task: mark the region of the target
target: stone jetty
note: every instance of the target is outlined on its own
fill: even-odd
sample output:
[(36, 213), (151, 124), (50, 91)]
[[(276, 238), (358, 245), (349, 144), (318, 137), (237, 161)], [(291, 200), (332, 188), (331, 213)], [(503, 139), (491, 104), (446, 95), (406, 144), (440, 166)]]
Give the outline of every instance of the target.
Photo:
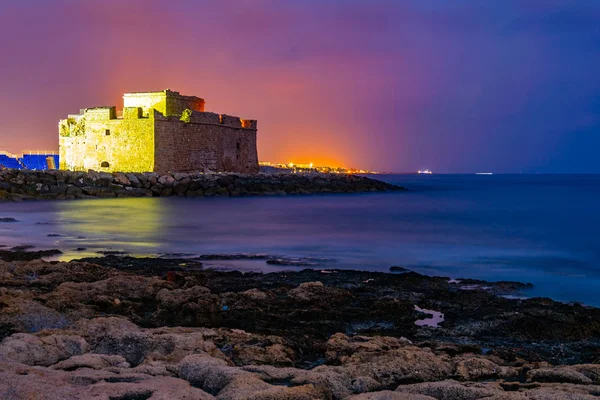
[(90, 198), (134, 197), (164, 197), (171, 196), (194, 197), (229, 196), (304, 195), (310, 194), (375, 192), (403, 190), (403, 188), (373, 179), (361, 176), (340, 174), (275, 174), (197, 173), (113, 173), (91, 171), (87, 172), (57, 171), (38, 171), (3, 169), (0, 173), (0, 201), (81, 199)]

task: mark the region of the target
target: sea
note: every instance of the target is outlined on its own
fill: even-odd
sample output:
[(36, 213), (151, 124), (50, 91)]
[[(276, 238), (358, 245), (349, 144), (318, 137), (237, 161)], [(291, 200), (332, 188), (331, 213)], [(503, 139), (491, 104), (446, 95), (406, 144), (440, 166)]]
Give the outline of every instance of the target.
[[(527, 297), (548, 297), (560, 301), (600, 306), (600, 175), (450, 175), (382, 174), (373, 177), (408, 188), (404, 192), (302, 196), (230, 198), (149, 198), (0, 203), (0, 218), (14, 217), (18, 222), (0, 223), (0, 246), (32, 245), (39, 249), (58, 248), (64, 253), (54, 259), (67, 260), (99, 255), (103, 251), (122, 252), (135, 256), (171, 257), (192, 257), (209, 254), (264, 254), (275, 257), (310, 259), (321, 269), (353, 269), (388, 272), (391, 266), (400, 266), (422, 274), (447, 277), (451, 279), (470, 278), (492, 281), (508, 280), (533, 283), (534, 288), (523, 293)], [(211, 268), (269, 272), (303, 268), (267, 264), (264, 259), (207, 261), (204, 266)]]

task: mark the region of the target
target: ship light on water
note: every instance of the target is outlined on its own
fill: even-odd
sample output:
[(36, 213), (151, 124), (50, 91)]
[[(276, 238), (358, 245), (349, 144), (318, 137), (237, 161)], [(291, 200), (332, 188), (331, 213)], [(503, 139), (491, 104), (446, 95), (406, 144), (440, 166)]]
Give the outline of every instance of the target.
[(430, 169), (427, 169), (423, 170), (419, 170), (418, 173), (421, 174), (432, 174), (432, 171), (428, 170)]

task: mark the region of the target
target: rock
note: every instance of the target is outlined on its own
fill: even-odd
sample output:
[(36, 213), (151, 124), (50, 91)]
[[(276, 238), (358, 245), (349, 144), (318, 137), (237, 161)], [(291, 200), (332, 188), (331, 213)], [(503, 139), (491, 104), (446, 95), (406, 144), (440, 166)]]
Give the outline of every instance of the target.
[(172, 175), (176, 181), (180, 181), (184, 179), (187, 179), (190, 175), (187, 173), (176, 173)]
[(376, 391), (381, 385), (377, 381), (372, 378), (363, 376), (360, 376), (353, 379), (352, 384), (352, 391), (355, 393), (363, 393)]
[(352, 376), (345, 368), (329, 366), (320, 366), (301, 374), (297, 374), (291, 381), (292, 385), (312, 384), (318, 387), (325, 387), (331, 394), (334, 399), (342, 399), (346, 398), (352, 394)]
[(172, 175), (168, 174), (164, 174), (166, 175), (161, 175), (158, 179), (158, 183), (162, 185), (166, 188), (171, 188), (174, 184), (176, 182), (175, 178)]
[(82, 319), (76, 322), (71, 328), (74, 332), (76, 332), (86, 339), (87, 342), (94, 346), (101, 342), (107, 335), (129, 332), (139, 332), (140, 328), (135, 324), (128, 320), (123, 318), (113, 317), (99, 317), (101, 318), (87, 319)]
[(504, 379), (511, 379), (519, 377), (519, 370), (516, 368), (506, 367), (502, 367), (487, 359), (478, 357), (471, 357), (458, 361), (456, 368), (456, 376), (462, 380), (467, 381), (477, 381), (486, 379), (502, 377)]
[(544, 368), (529, 370), (526, 375), (529, 382), (553, 382), (564, 383), (587, 384), (591, 384), (593, 380), (582, 373), (570, 367), (564, 367), (560, 368)]
[(95, 352), (100, 354), (115, 355), (122, 356), (131, 365), (136, 366), (142, 362), (150, 353), (153, 347), (152, 337), (148, 334), (143, 332), (112, 332), (104, 336), (100, 342), (95, 345)]
[(254, 377), (251, 373), (231, 366), (223, 360), (200, 354), (186, 356), (176, 367), (177, 375), (181, 378), (186, 380), (196, 387), (200, 387), (205, 391), (212, 394), (218, 393), (236, 378), (243, 376)]
[(281, 344), (274, 344), (266, 347), (256, 346), (238, 346), (234, 348), (236, 355), (236, 360), (243, 364), (264, 364), (278, 366), (294, 366), (294, 351), (291, 349)]
[(179, 196), (185, 196), (186, 193), (189, 187), (191, 181), (189, 178), (185, 178), (180, 180), (174, 185), (173, 190), (174, 193)]
[(255, 288), (242, 292), (242, 294), (253, 300), (258, 301), (263, 301), (268, 299), (269, 295), (266, 293), (262, 291)]
[(236, 181), (236, 177), (233, 175), (224, 175), (226, 176), (219, 177), (217, 180), (218, 185), (226, 188), (230, 186), (230, 185), (234, 185)]
[(81, 337), (70, 335), (63, 335), (37, 336), (23, 333), (19, 333), (6, 338), (0, 345), (0, 360), (16, 362), (28, 365), (37, 365), (48, 366), (73, 356), (84, 354), (88, 349), (88, 343)]
[[(120, 299), (121, 303), (118, 307), (124, 311), (143, 307), (144, 302), (153, 300), (157, 294), (162, 288), (169, 287), (169, 283), (161, 279), (135, 276), (118, 276), (91, 283), (83, 282), (79, 283), (71, 282), (66, 282), (62, 284), (49, 296), (47, 304), (53, 308), (65, 311), (77, 316), (92, 317), (97, 311), (104, 312), (112, 310), (117, 306), (114, 302), (115, 298)], [(123, 303), (127, 298), (127, 304)]]
[(33, 368), (0, 363), (0, 380), (5, 383), (0, 385), (0, 399), (33, 399), (48, 400), (69, 399), (77, 400), (100, 399), (121, 399), (192, 400), (207, 400), (215, 398), (197, 388), (192, 387), (185, 381), (170, 377), (154, 377), (141, 374), (118, 374), (105, 371), (79, 370), (70, 372), (37, 367)]
[(430, 382), (400, 386), (395, 391), (395, 392), (416, 394), (428, 396), (432, 397), (438, 400), (476, 400), (493, 396), (497, 391), (491, 390), (486, 388), (482, 388), (474, 386), (465, 386), (456, 381), (450, 380), (444, 380), (446, 381), (434, 382)]
[(87, 368), (99, 370), (111, 367), (120, 368), (129, 368), (130, 366), (122, 356), (116, 355), (92, 354), (83, 354), (85, 355), (74, 356), (66, 360), (57, 363), (51, 366), (52, 369), (57, 369), (70, 371), (81, 368)]
[(13, 248), (9, 251), (5, 250), (0, 250), (0, 260), (9, 261), (28, 261), (41, 259), (43, 257), (47, 257), (55, 255), (62, 254), (62, 251), (57, 249), (34, 251), (23, 251), (27, 249)]
[[(126, 177), (129, 181), (131, 186), (135, 188), (140, 188), (144, 186), (138, 177), (138, 176), (132, 173), (128, 174), (126, 174)], [(140, 177), (143, 177), (143, 175), (140, 175)]]
[(329, 338), (325, 345), (326, 352), (325, 354), (328, 361), (332, 363), (339, 363), (344, 361), (347, 357), (357, 353), (374, 353), (403, 348), (412, 345), (411, 341), (405, 338), (397, 338), (381, 336), (372, 337), (356, 336), (350, 337), (341, 333), (336, 333)]
[(600, 364), (583, 364), (579, 365), (574, 365), (569, 368), (571, 368), (587, 377), (596, 385), (600, 385)]
[(439, 358), (433, 354), (415, 347), (405, 347), (380, 354), (367, 352), (363, 353), (357, 353), (345, 359), (342, 365), (349, 371), (352, 376), (367, 376), (381, 383), (381, 388), (388, 388), (406, 382), (420, 382), (441, 380), (450, 377), (453, 371), (450, 360), (443, 357)]
[(348, 400), (435, 400), (434, 397), (404, 393), (389, 391), (378, 391), (380, 392), (365, 393), (349, 397)]
[[(526, 400), (597, 400), (600, 387), (598, 386), (587, 386), (567, 384), (547, 384), (536, 388), (528, 389), (526, 392)], [(506, 397), (510, 400), (522, 398), (521, 397)]]
[(235, 378), (215, 397), (220, 400), (274, 400), (278, 399), (295, 400), (306, 400), (323, 399), (327, 398), (322, 391), (316, 388), (312, 385), (294, 386), (295, 387), (274, 386), (267, 383), (252, 375), (243, 375)]
[(118, 172), (117, 172), (113, 174), (114, 178), (113, 177), (115, 183), (126, 186), (132, 185), (129, 179), (125, 174)]
[(324, 286), (322, 282), (317, 281), (315, 282), (306, 282), (301, 284), (296, 288), (293, 289), (288, 292), (289, 296), (298, 301), (311, 302), (323, 300), (323, 301), (334, 302), (342, 300), (350, 295), (348, 292), (342, 289), (329, 287)]
[(180, 289), (172, 290), (164, 289), (159, 291), (156, 297), (158, 303), (156, 312), (154, 318), (159, 321), (163, 325), (168, 325), (178, 321), (187, 325), (192, 325), (201, 326), (212, 325), (219, 318), (220, 308), (218, 296), (213, 296), (208, 288), (200, 286), (194, 286), (187, 289)]
[(108, 399), (134, 399), (171, 400), (209, 400), (215, 398), (199, 389), (192, 387), (184, 381), (178, 379), (167, 377), (161, 377), (139, 382), (127, 383), (100, 383), (92, 386), (89, 391), (90, 396), (109, 396)]
[(9, 217), (3, 217), (1, 218), (0, 219), (0, 223), (7, 223), (18, 222), (15, 218)]
[[(3, 304), (0, 308), (0, 325), (4, 329), (10, 329), (11, 331), (31, 333), (35, 333), (45, 329), (64, 328), (70, 325), (70, 321), (62, 314), (53, 309), (34, 301), (21, 292), (8, 295), (0, 295), (0, 304)], [(11, 280), (15, 280), (14, 274)]]

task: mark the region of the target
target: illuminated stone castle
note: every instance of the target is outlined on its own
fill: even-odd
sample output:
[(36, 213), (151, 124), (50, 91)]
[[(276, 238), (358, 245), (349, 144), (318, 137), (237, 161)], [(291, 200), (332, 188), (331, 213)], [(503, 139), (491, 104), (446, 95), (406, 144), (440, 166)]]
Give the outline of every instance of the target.
[(193, 171), (204, 170), (242, 172), (258, 172), (257, 143), (257, 122), (227, 115), (205, 112), (205, 100), (194, 96), (184, 96), (168, 89), (161, 92), (129, 93), (124, 95), (124, 106), (122, 115), (118, 115), (114, 106), (82, 109), (80, 115), (70, 115), (59, 123), (60, 169), (86, 171), (90, 169), (98, 171), (142, 172)]

